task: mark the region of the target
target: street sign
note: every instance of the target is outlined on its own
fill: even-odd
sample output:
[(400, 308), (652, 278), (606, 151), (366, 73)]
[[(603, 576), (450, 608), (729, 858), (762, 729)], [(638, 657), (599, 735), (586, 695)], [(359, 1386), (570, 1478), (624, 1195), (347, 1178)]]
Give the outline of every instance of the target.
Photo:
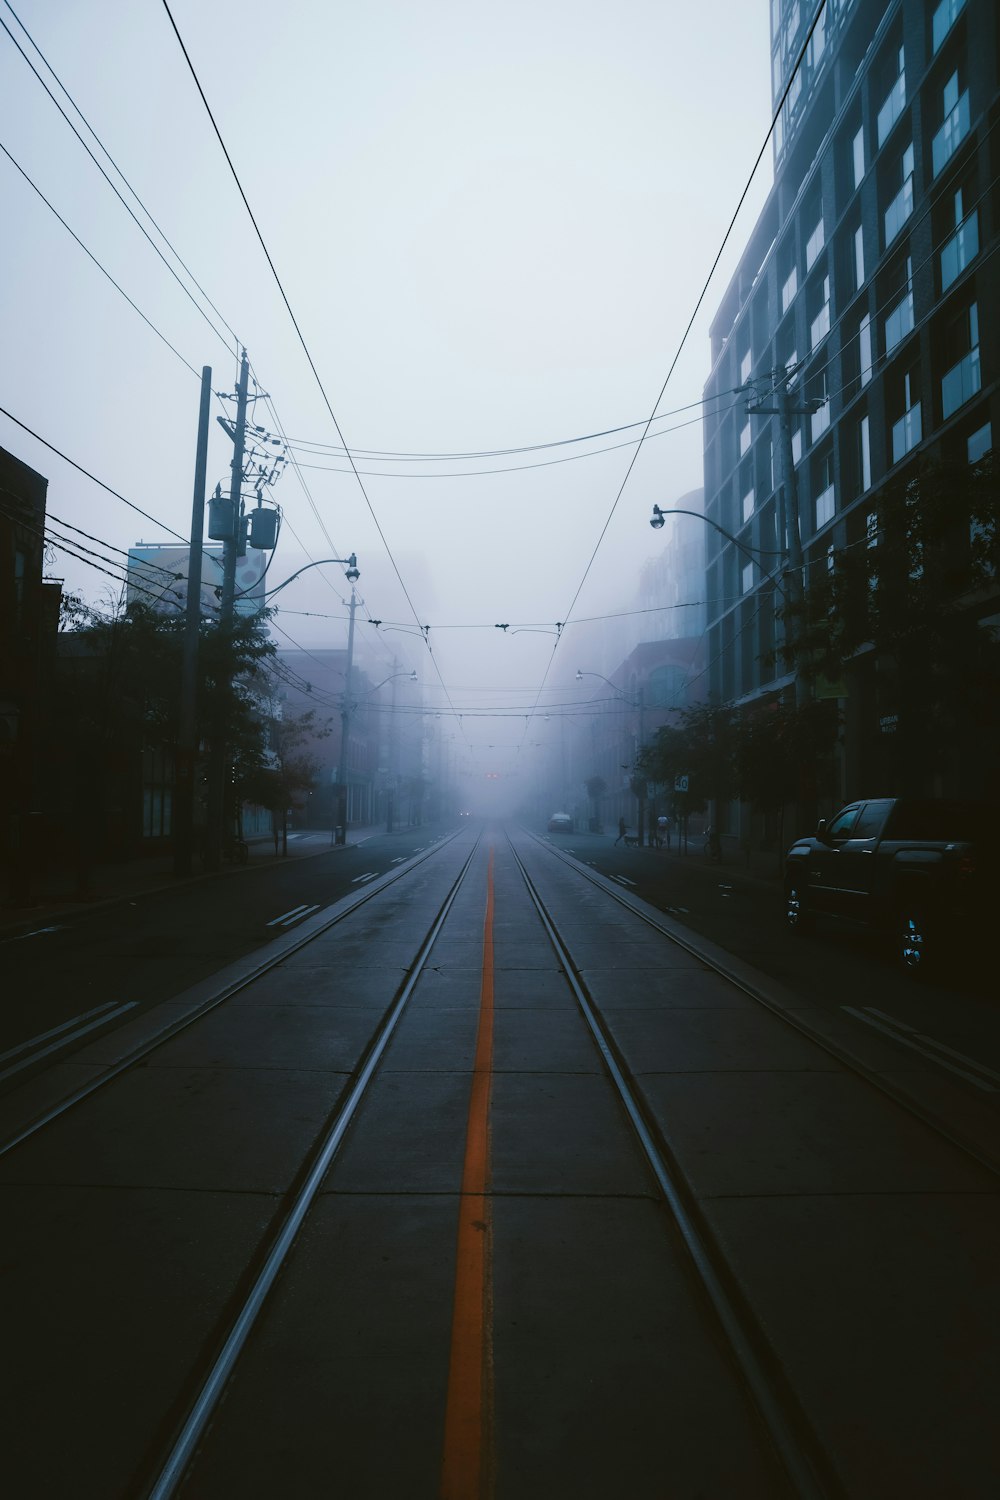
[(689, 789), (689, 774), (675, 775), (674, 786), (674, 791), (680, 793), (687, 793)]

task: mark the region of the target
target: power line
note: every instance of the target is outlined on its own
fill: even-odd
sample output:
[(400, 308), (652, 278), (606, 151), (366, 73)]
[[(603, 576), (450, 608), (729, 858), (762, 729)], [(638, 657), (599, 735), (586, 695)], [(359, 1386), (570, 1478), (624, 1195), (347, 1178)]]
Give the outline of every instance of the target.
[(103, 264), (74, 231), (4, 144), (0, 141), (0, 149), (49, 210), (58, 220), (84, 252), (137, 314), (193, 375), (198, 375), (196, 369), (179, 351), (124, 290)]
[[(171, 11), (167, 0), (162, 0), (164, 8), (226, 160), (298, 338), (340, 442), (348, 456), (362, 494), (404, 595), (419, 626), (419, 617), (357, 468), (352, 459), (323, 383), (254, 215), (231, 157)], [(439, 667), (434, 661), (435, 671), (444, 686)], [(428, 651), (433, 661), (433, 654), (427, 642)]]
[(215, 334), (228, 347), (228, 341), (223, 338), (219, 331), (189, 290), (140, 221), (53, 93), (6, 23), (0, 17), (0, 25), (60, 114), (139, 230), (195, 308)]
[[(479, 477), (489, 475), (522, 472), (586, 459), (641, 444), (643, 439), (639, 438), (582, 453), (568, 455), (564, 457), (522, 464), (484, 469), (431, 472), (416, 474), (364, 470), (356, 471), (368, 477), (384, 477), (406, 480), (449, 479), (460, 477)], [(672, 433), (702, 422), (703, 416), (694, 418), (648, 435), (648, 440)], [(348, 473), (353, 471), (332, 465), (312, 464), (302, 464), (303, 468), (325, 472)], [(734, 407), (730, 406), (718, 414), (723, 416)]]
[[(465, 461), (475, 459), (508, 456), (593, 441), (643, 426), (643, 421), (636, 421), (565, 439), (547, 441), (539, 443), (474, 451), (446, 452), (430, 452), (368, 449), (356, 447), (350, 450), (355, 456), (366, 460), (375, 458), (403, 462)], [(343, 446), (323, 443), (318, 440), (292, 438), (288, 440), (292, 447), (306, 451), (327, 452), (347, 455)], [(736, 390), (706, 397), (659, 414), (655, 420), (662, 420), (722, 399), (726, 394), (737, 394)]]

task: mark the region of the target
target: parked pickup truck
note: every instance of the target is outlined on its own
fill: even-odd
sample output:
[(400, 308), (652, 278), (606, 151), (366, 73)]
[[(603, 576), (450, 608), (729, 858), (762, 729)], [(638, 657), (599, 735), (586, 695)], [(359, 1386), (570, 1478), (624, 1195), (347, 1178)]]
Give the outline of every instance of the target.
[(804, 931), (814, 914), (821, 913), (882, 928), (890, 934), (902, 968), (915, 975), (925, 971), (946, 949), (981, 948), (986, 934), (998, 920), (1000, 810), (988, 804), (935, 800), (878, 798), (851, 802), (828, 821), (820, 821), (815, 836), (799, 838), (788, 851), (785, 864), (785, 912), (788, 928)]

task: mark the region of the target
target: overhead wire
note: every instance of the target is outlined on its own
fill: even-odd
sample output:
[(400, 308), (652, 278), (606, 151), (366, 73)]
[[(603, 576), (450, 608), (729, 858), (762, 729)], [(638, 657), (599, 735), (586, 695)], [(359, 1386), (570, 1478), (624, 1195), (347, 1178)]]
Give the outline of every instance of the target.
[[(342, 432), (319, 373), (256, 219), (190, 56), (185, 45), (167, 0), (162, 0), (163, 6), (243, 202), (284, 304), (341, 444), (348, 451)], [(350, 460), (357, 482), (396, 576), (416, 623), (420, 625), (419, 617), (382, 527), (353, 459)], [(443, 686), (444, 681), (428, 641), (427, 648)]]

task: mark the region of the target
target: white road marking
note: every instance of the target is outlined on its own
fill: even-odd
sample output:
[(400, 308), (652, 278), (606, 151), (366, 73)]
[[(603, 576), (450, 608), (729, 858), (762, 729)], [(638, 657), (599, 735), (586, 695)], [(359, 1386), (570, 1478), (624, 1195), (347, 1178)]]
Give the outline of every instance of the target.
[[(35, 1051), (19, 1062), (0, 1072), (0, 1080), (10, 1077), (44, 1057), (57, 1050), (66, 1043), (78, 1039), (111, 1019), (137, 1006), (138, 1002), (126, 1002), (119, 1005), (103, 1006), (99, 1008), (102, 1013), (85, 1024), (77, 1026), (72, 1030), (66, 1030), (65, 1026), (54, 1028), (54, 1031), (63, 1033), (58, 1039)], [(54, 1032), (49, 1032), (25, 1045), (29, 1046), (50, 1036)], [(70, 1026), (85, 1017), (78, 1017), (66, 1025)], [(92, 1016), (95, 1012), (86, 1012), (85, 1016)], [(18, 1051), (25, 1050), (23, 1046), (13, 1050)]]
[(8, 941), (21, 941), (34, 936), (47, 934), (56, 932), (63, 929), (63, 924), (44, 927), (27, 933), (21, 934)]
[(268, 922), (266, 926), (284, 925), (287, 920), (292, 919), (301, 914), (306, 910), (307, 903), (303, 903), (298, 906)]
[(378, 872), (367, 872), (354, 878), (351, 883), (359, 883), (367, 881), (377, 876)]
[(318, 904), (308, 905), (286, 918), (280, 925), (285, 928), (295, 924), (320, 909)]
[(113, 1002), (106, 1003), (70, 1019), (0, 1054), (0, 1062), (5, 1061), (71, 1028), (80, 1023), (115, 1007)]
[[(876, 1009), (844, 1006), (846, 1012), (969, 1082), (985, 1092), (997, 1092), (1000, 1087), (1000, 1075), (982, 1064), (920, 1032), (907, 1024)], [(948, 1058), (954, 1059), (964, 1066), (958, 1066)]]
[(624, 885), (635, 887), (637, 883), (627, 878), (619, 875), (612, 875), (611, 878)]
[(393, 864), (404, 862), (407, 857), (405, 856), (400, 856), (395, 858), (390, 863)]

